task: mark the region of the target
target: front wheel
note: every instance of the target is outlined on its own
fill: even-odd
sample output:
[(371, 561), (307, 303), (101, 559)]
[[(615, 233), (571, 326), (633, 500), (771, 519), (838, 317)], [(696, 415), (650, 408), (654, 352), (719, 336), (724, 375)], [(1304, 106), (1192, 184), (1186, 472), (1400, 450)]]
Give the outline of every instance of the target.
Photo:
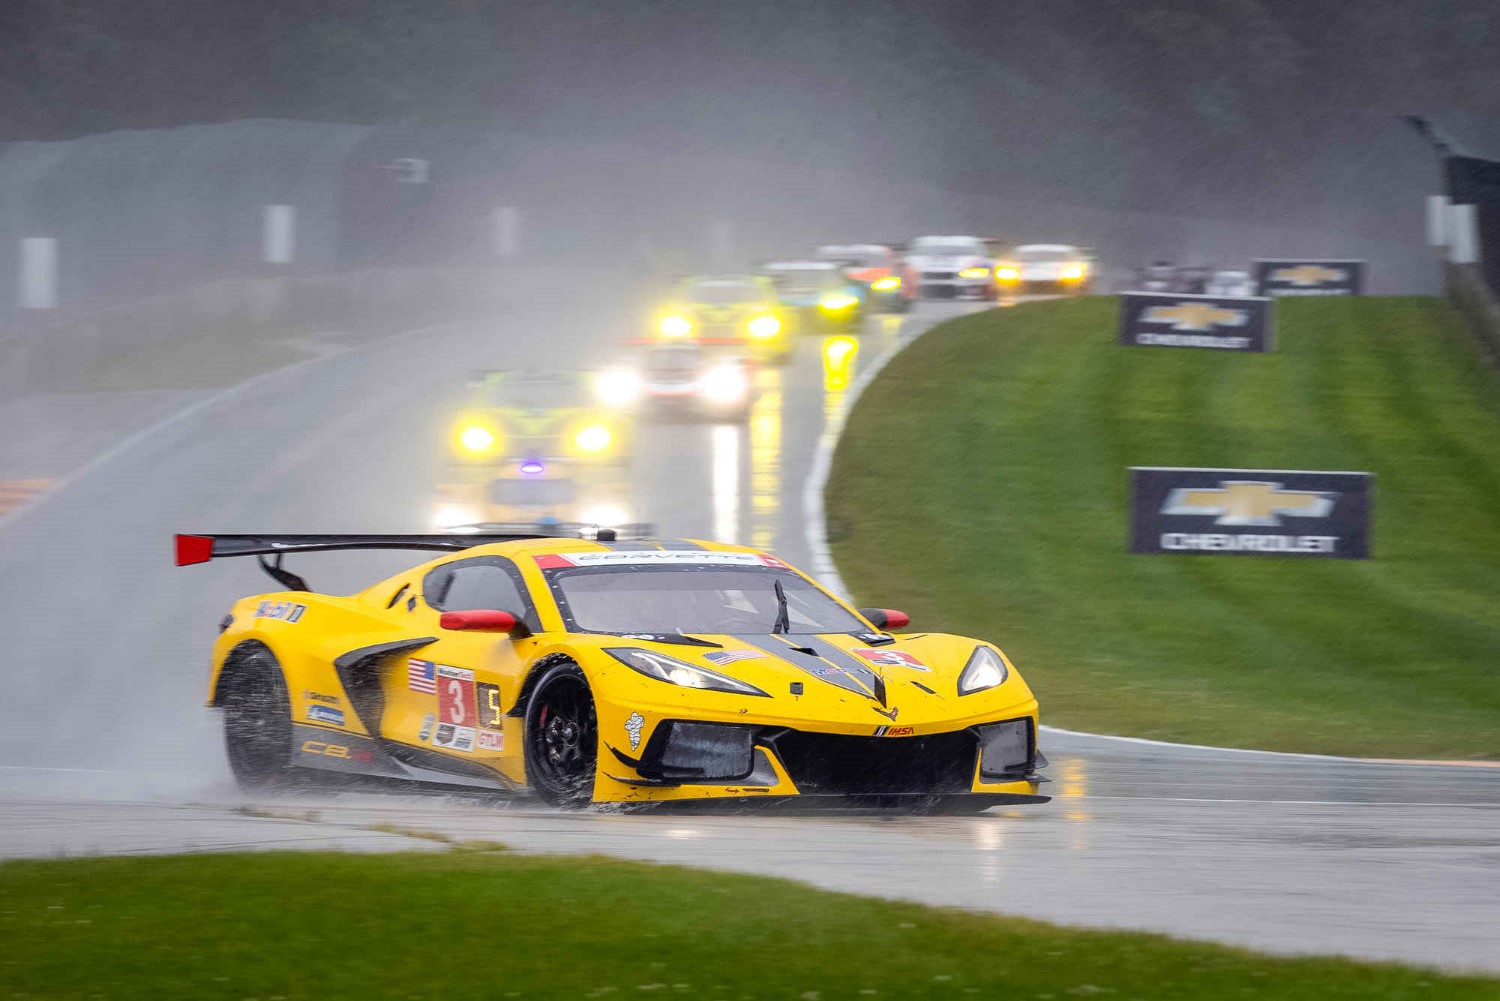
[(575, 663), (567, 661), (547, 669), (528, 702), (525, 720), (525, 765), (528, 782), (541, 798), (550, 805), (566, 808), (581, 808), (592, 803), (597, 756), (598, 736), (595, 706), (586, 676)]
[(231, 769), (239, 786), (248, 791), (264, 790), (286, 782), (290, 768), (292, 736), (289, 698), (282, 670), (274, 655), (266, 648), (257, 646), (225, 668), (230, 672), (223, 695), (225, 748)]

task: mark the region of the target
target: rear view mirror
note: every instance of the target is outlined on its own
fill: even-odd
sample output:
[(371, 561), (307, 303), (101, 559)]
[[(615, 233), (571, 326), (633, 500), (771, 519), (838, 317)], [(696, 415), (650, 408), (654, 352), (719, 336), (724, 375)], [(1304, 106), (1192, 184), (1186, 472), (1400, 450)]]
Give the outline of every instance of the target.
[(859, 613), (878, 629), (903, 629), (910, 625), (910, 617), (904, 612), (892, 609), (872, 608), (859, 608)]
[(440, 618), (440, 627), (446, 630), (508, 633), (518, 639), (531, 635), (529, 628), (512, 613), (501, 610), (476, 609), (443, 612)]

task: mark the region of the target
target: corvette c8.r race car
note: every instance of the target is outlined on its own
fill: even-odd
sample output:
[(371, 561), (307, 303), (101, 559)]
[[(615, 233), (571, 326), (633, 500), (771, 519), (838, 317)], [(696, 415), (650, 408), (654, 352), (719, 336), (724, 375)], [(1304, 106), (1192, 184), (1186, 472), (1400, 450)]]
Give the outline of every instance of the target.
[[(226, 751), (236, 779), (248, 789), (277, 785), (310, 768), (536, 796), (564, 807), (718, 799), (907, 805), (919, 810), (972, 813), (999, 803), (1039, 802), (1037, 701), (1003, 652), (983, 641), (945, 634), (902, 634), (907, 618), (890, 610), (851, 608), (803, 574), (772, 556), (743, 547), (695, 541), (621, 542), (603, 530), (596, 539), (501, 535), (343, 536), (177, 536), (178, 565), (253, 554), (284, 589), (239, 600), (223, 621), (213, 652), (207, 704), (223, 709)], [(346, 597), (314, 593), (281, 563), (287, 553), (375, 548), (441, 551), (442, 555)]]

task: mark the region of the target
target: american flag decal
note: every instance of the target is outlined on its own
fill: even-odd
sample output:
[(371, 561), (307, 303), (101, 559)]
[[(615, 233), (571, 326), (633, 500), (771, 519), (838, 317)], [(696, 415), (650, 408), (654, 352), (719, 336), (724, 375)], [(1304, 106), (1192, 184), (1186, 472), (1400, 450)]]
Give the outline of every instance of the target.
[(408, 687), (414, 691), (429, 694), (436, 694), (435, 668), (433, 662), (415, 659), (408, 659)]

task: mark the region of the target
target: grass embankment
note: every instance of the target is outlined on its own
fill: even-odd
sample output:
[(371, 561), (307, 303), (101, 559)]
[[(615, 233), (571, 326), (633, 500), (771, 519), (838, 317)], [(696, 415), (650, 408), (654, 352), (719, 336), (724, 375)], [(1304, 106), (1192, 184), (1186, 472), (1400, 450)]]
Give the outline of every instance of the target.
[(1331, 959), (1276, 959), (1244, 951), (1141, 934), (1093, 932), (829, 893), (778, 880), (596, 859), (549, 859), (452, 852), (375, 857), (331, 854), (230, 855), (25, 862), (0, 864), (0, 935), (5, 943), (0, 976), (7, 997), (200, 999), (543, 998), (673, 997), (703, 999), (1023, 998), (1101, 995), (1123, 999), (1493, 998), (1500, 982)]
[[(1267, 355), (1115, 346), (1116, 300), (1096, 298), (990, 311), (944, 324), (896, 359), (859, 400), (833, 463), (828, 499), (834, 553), (846, 582), (863, 603), (905, 608), (919, 627), (985, 636), (1003, 644), (1039, 695), (1044, 720), (1063, 726), (1173, 740), (1381, 757), (1500, 757), (1500, 379), (1484, 366), (1455, 313), (1438, 300), (1418, 298), (1279, 300), (1277, 352)], [(1128, 465), (1372, 471), (1375, 475), (1373, 560), (1355, 561), (1216, 556), (1127, 555)]]

